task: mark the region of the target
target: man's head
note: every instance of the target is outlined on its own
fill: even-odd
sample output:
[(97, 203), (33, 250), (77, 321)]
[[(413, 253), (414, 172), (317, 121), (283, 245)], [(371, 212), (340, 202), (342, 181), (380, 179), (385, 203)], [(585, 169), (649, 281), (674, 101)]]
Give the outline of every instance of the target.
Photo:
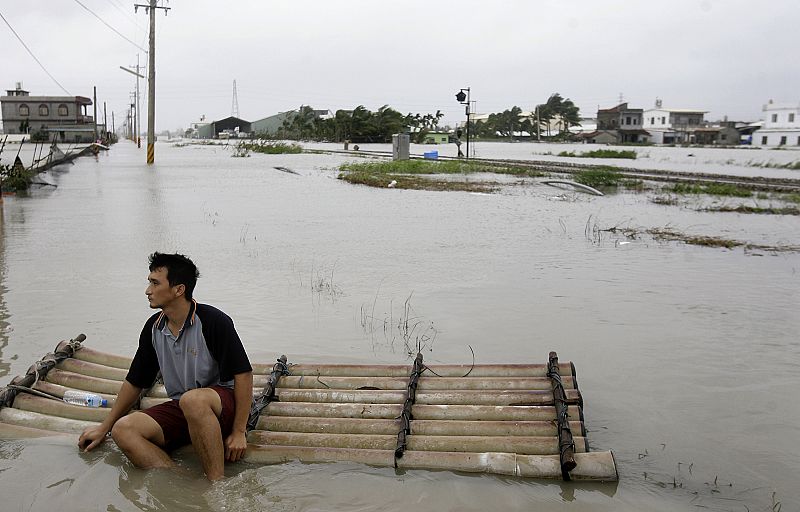
[(172, 300), (182, 297), (187, 301), (191, 301), (194, 288), (200, 275), (194, 263), (186, 256), (179, 254), (167, 254), (155, 252), (149, 257), (149, 266), (150, 274), (148, 278), (149, 283), (146, 292), (153, 308), (162, 308)]

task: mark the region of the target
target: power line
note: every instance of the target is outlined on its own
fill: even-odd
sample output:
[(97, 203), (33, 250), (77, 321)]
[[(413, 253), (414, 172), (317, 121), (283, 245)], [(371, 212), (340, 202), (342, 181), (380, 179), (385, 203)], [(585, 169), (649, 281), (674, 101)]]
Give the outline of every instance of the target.
[(31, 56), (51, 79), (69, 96), (73, 95), (63, 87), (44, 66), (25, 43), (13, 28), (5, 17), (0, 12), (0, 18), (2, 18), (5, 23)]
[(107, 0), (116, 10), (124, 15), (136, 28), (138, 30), (146, 35), (147, 35), (147, 30), (146, 30), (140, 26), (136, 18), (135, 18), (130, 14), (124, 11), (123, 6), (117, 1), (111, 0)]
[(77, 3), (87, 11), (97, 18), (100, 21), (110, 29), (124, 39), (141, 50), (147, 53), (147, 50), (140, 46), (129, 38), (125, 36), (95, 13), (91, 10), (79, 0), (73, 0)]

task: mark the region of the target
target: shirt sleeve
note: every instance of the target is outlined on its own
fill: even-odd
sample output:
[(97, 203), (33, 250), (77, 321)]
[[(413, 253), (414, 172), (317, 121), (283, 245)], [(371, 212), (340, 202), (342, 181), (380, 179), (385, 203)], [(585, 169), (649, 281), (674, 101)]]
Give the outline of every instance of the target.
[(159, 366), (156, 352), (153, 345), (152, 331), (155, 320), (158, 315), (153, 315), (145, 324), (140, 335), (139, 345), (128, 372), (126, 380), (136, 387), (143, 388), (149, 388), (154, 382), (159, 370)]
[(215, 317), (210, 326), (204, 325), (204, 336), (210, 351), (218, 364), (220, 373), (220, 381), (228, 381), (233, 379), (234, 375), (253, 371), (251, 364), (231, 318), (220, 311)]

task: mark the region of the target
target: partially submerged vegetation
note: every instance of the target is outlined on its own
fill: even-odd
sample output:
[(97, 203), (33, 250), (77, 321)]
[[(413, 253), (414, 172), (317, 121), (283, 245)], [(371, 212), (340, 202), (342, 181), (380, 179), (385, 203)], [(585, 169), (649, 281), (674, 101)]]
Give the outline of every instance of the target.
[(743, 214), (755, 214), (778, 215), (792, 215), (796, 216), (800, 215), (800, 208), (795, 206), (785, 207), (763, 207), (743, 205), (737, 206), (730, 206), (710, 207), (702, 209), (699, 211), (716, 212), (731, 212)]
[(708, 183), (704, 184), (688, 183), (676, 183), (674, 186), (667, 188), (672, 192), (679, 194), (703, 194), (723, 196), (742, 197), (751, 197), (753, 192), (752, 190), (738, 185), (726, 183)]
[(675, 241), (687, 244), (707, 247), (731, 249), (740, 247), (746, 250), (760, 250), (772, 252), (800, 252), (800, 246), (758, 244), (708, 235), (695, 235), (684, 233), (670, 227), (645, 229), (628, 227), (624, 228), (616, 226), (603, 229), (596, 224), (592, 225), (592, 217), (590, 216), (586, 228), (586, 237), (597, 244), (601, 240), (601, 233), (609, 233), (620, 234), (629, 240), (633, 240), (644, 234), (650, 235), (656, 241)]
[[(296, 143), (288, 143), (277, 141), (256, 140), (251, 142), (243, 142), (238, 145), (237, 153), (253, 151), (252, 152), (268, 154), (298, 154), (303, 152), (303, 147)], [(243, 155), (234, 153), (234, 156), (245, 156)]]
[(502, 184), (485, 181), (466, 181), (454, 179), (436, 179), (428, 176), (485, 173), (503, 174), (521, 177), (540, 177), (545, 175), (537, 170), (509, 165), (502, 166), (479, 162), (455, 160), (445, 160), (439, 161), (412, 159), (413, 160), (358, 162), (346, 163), (340, 167), (339, 179), (352, 183), (384, 188), (388, 187), (393, 188), (435, 190), (448, 190), (490, 192), (495, 190)]
[(593, 187), (613, 187), (618, 186), (623, 183), (623, 176), (612, 167), (600, 167), (581, 171), (575, 175), (575, 181), (579, 183)]
[(763, 168), (774, 168), (781, 169), (800, 170), (800, 160), (795, 161), (787, 163), (775, 163), (771, 161), (765, 162), (748, 162), (748, 166)]
[(559, 153), (558, 156), (567, 157), (596, 158), (609, 158), (632, 159), (636, 159), (637, 155), (636, 151), (630, 150), (622, 150), (601, 149), (580, 153), (564, 151)]
[(2, 165), (0, 168), (0, 190), (12, 192), (18, 192), (28, 190), (33, 180), (35, 174), (34, 171), (29, 170), (20, 165)]

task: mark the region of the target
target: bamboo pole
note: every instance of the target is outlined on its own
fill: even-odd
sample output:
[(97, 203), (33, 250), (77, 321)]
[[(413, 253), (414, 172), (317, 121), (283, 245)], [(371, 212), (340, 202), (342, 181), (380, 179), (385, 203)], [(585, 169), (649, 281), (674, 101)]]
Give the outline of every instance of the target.
[[(542, 377), (436, 377), (423, 374), (418, 381), (418, 391), (457, 390), (551, 390), (550, 379)], [(404, 390), (408, 384), (408, 377), (338, 377), (302, 376), (293, 375), (281, 377), (278, 388), (315, 389), (348, 389), (352, 390), (365, 389), (392, 390)], [(569, 376), (563, 379), (565, 387), (574, 389), (573, 380)]]
[[(59, 398), (63, 398), (64, 393), (68, 390), (73, 388), (41, 380), (32, 386), (32, 389), (36, 390), (55, 396)], [(116, 399), (117, 394), (105, 393), (96, 393), (108, 401), (108, 407), (112, 406)]]
[[(423, 391), (438, 390), (551, 390), (550, 380), (546, 377), (437, 377), (424, 374), (419, 381), (418, 390)], [(281, 377), (278, 388), (317, 389), (348, 389), (352, 390), (376, 388), (380, 390), (404, 390), (408, 379), (399, 377), (363, 377), (341, 376), (304, 376), (293, 375)], [(57, 369), (92, 377), (118, 381), (123, 381), (127, 374), (127, 370), (76, 359), (67, 359), (56, 365)], [(267, 380), (267, 375), (254, 375), (254, 386), (263, 387)], [(563, 377), (564, 388), (573, 389), (577, 388), (572, 377)]]
[[(94, 377), (119, 381), (124, 380), (127, 374), (127, 370), (91, 362), (81, 360), (73, 358), (62, 360), (56, 367), (58, 369)], [(85, 348), (77, 352), (79, 353), (86, 349)]]
[[(557, 427), (553, 421), (464, 421), (442, 420), (415, 420), (411, 424), (411, 435), (448, 436), (468, 435), (473, 436), (557, 436)], [(341, 434), (368, 434), (395, 435), (401, 427), (400, 419), (371, 419), (331, 418), (262, 416), (256, 426), (258, 430), (281, 432), (295, 432)], [(572, 426), (576, 432), (582, 431), (582, 423), (572, 421)]]
[(113, 380), (87, 376), (54, 368), (47, 374), (46, 381), (64, 386), (69, 388), (73, 388), (101, 393), (116, 394), (120, 390), (121, 382)]
[[(427, 369), (423, 376), (436, 375), (444, 377), (546, 377), (547, 366), (543, 364), (477, 364), (475, 365), (426, 365)], [(412, 369), (412, 365), (365, 365), (343, 364), (295, 364), (290, 366), (291, 375), (316, 376), (333, 376), (408, 377)], [(561, 362), (561, 369), (564, 375), (574, 375), (574, 367), (571, 362)], [(254, 372), (259, 373), (269, 372), (270, 367), (266, 365), (253, 364)]]
[[(553, 405), (553, 392), (541, 390), (532, 391), (446, 391), (418, 393), (416, 399), (416, 404), (427, 405), (491, 405), (500, 406), (523, 405)], [(279, 400), (284, 402), (347, 403), (402, 403), (405, 399), (405, 394), (401, 392), (375, 391), (325, 390), (312, 390), (278, 389)], [(575, 404), (580, 404), (580, 393), (576, 390), (567, 390), (567, 398)]]
[[(422, 405), (416, 404), (411, 411), (415, 419), (424, 420), (446, 419), (457, 420), (483, 420), (516, 421), (556, 420), (555, 408), (551, 406), (484, 406), (462, 405)], [(334, 403), (286, 402), (274, 402), (267, 405), (266, 416), (295, 416), (331, 418), (339, 417), (344, 418), (389, 419), (398, 417), (403, 407), (399, 404)], [(583, 420), (581, 408), (573, 405), (568, 407), (571, 417)]]
[(75, 434), (80, 434), (86, 428), (90, 426), (99, 424), (99, 422), (88, 421), (52, 416), (29, 411), (25, 411), (11, 407), (5, 407), (0, 410), (0, 422), (18, 426), (33, 427), (38, 429)]
[(7, 440), (37, 438), (57, 436), (65, 437), (72, 435), (67, 433), (39, 429), (31, 427), (24, 426), (0, 422), (0, 440)]
[(14, 408), (24, 411), (33, 412), (50, 416), (87, 421), (92, 421), (99, 422), (103, 421), (110, 412), (110, 408), (105, 407), (101, 408), (87, 407), (68, 404), (60, 400), (49, 399), (24, 393), (20, 393), (15, 399)]
[[(515, 437), (503, 436), (417, 436), (407, 437), (407, 450), (458, 452), (503, 452), (523, 454), (558, 454), (558, 437), (522, 436)], [(396, 446), (396, 435), (350, 434), (328, 434), (285, 432), (271, 432), (258, 430), (248, 433), (248, 442), (256, 444), (292, 446), (306, 446), (340, 448), (394, 450)], [(576, 438), (576, 451), (587, 451), (585, 438)]]
[(125, 370), (128, 370), (133, 359), (128, 357), (98, 351), (84, 346), (74, 354), (73, 358), (80, 360), (113, 367)]
[[(290, 366), (291, 375), (306, 376), (396, 377), (407, 377), (411, 369), (411, 365), (361, 365), (339, 364), (296, 364)], [(467, 375), (471, 377), (546, 377), (547, 365), (543, 364), (478, 364), (474, 365), (429, 365), (430, 370), (443, 377), (461, 377)], [(127, 370), (131, 362), (131, 358), (107, 353), (84, 347), (73, 356), (77, 359)], [(569, 361), (560, 362), (560, 371), (562, 376), (574, 376), (574, 365)], [(257, 363), (252, 365), (255, 374), (268, 374), (272, 368), (272, 364), (261, 364)]]
[[(405, 452), (404, 457), (397, 460), (397, 469), (441, 469), (477, 473), (490, 473), (531, 478), (561, 478), (559, 455), (522, 455), (505, 453), (427, 452), (408, 451)], [(305, 463), (336, 462), (354, 462), (382, 467), (392, 467), (396, 464), (392, 450), (358, 450), (338, 448), (319, 448), (249, 445), (244, 459), (251, 463), (274, 464), (298, 460)], [(614, 481), (619, 480), (614, 458), (611, 451), (575, 454), (579, 465), (571, 472), (574, 480)]]

